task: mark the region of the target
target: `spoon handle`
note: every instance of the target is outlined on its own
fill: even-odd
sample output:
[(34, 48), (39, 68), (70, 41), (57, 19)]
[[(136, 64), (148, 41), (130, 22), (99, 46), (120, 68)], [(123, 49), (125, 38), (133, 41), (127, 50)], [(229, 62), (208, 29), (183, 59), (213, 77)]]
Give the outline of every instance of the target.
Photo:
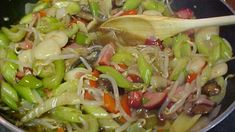
[(219, 17), (207, 18), (200, 19), (188, 20), (188, 25), (189, 23), (190, 28), (196, 28), (208, 26), (222, 26), (226, 25), (235, 24), (235, 15), (231, 15), (229, 16), (223, 16)]

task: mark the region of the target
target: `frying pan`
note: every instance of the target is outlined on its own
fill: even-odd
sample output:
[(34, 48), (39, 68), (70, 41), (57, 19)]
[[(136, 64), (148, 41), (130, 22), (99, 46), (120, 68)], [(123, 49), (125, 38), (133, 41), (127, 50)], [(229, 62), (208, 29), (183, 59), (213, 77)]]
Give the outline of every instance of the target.
[[(227, 4), (225, 0), (173, 0), (172, 6), (173, 10), (177, 10), (183, 8), (189, 8), (193, 10), (197, 18), (202, 18), (219, 16), (228, 15), (235, 13), (232, 7)], [(37, 0), (1, 0), (0, 9), (0, 26), (8, 26), (17, 22), (24, 14), (24, 7), (25, 3), (30, 2), (34, 2)], [(218, 117), (216, 118), (212, 121), (204, 128), (200, 131), (218, 131), (217, 129), (222, 128), (221, 127), (219, 123), (223, 120), (232, 113), (232, 112), (235, 108), (235, 79), (233, 78), (228, 81), (228, 85), (226, 95), (221, 104), (221, 109)], [(220, 35), (225, 38), (230, 42), (232, 47), (235, 52), (235, 25), (231, 26), (225, 26), (220, 28)], [(9, 123), (2, 118), (0, 118), (0, 124), (1, 124), (9, 129), (13, 131), (17, 131), (14, 129), (13, 125), (9, 125)], [(232, 74), (235, 73), (235, 61), (231, 61), (227, 64), (229, 65), (229, 70), (228, 74)], [(234, 125), (233, 128), (229, 128), (227, 129), (225, 128), (221, 131), (233, 131), (233, 129), (235, 129)], [(10, 131), (1, 126), (0, 126), (0, 131)], [(230, 0), (229, 3), (231, 4), (235, 4), (234, 0)], [(211, 129), (216, 126), (218, 123), (219, 127), (215, 127), (218, 128), (216, 129)]]

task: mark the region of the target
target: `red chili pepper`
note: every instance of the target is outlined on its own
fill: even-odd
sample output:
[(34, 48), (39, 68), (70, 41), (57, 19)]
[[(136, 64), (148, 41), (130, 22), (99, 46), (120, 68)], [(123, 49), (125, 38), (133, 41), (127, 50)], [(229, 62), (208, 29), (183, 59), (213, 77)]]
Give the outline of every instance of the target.
[(190, 83), (195, 80), (198, 74), (196, 73), (190, 73), (187, 77), (187, 82)]
[(126, 120), (125, 118), (121, 116), (121, 117), (118, 118), (118, 121), (123, 124), (127, 121)]
[[(90, 87), (97, 88), (98, 86), (98, 82), (97, 81), (89, 80), (89, 83)], [(96, 70), (95, 69), (92, 73), (93, 76), (98, 77), (99, 77), (100, 72)]]
[(118, 64), (120, 68), (124, 69), (125, 71), (128, 67), (128, 66), (124, 64)]
[(118, 111), (116, 108), (115, 100), (108, 92), (104, 92), (104, 97), (103, 95), (104, 102), (104, 106), (108, 112), (115, 113), (119, 112)]
[(47, 15), (47, 14), (45, 10), (40, 10), (39, 13), (40, 17), (48, 16)]
[(99, 87), (98, 86), (98, 85), (97, 81), (89, 80), (89, 83), (90, 87), (95, 88)]
[(124, 16), (122, 15), (136, 15), (138, 13), (136, 9), (131, 10), (125, 11), (120, 15)]
[(120, 102), (122, 107), (126, 113), (130, 116), (131, 116), (131, 112), (130, 108), (128, 104), (128, 96), (129, 95), (125, 94), (121, 97), (121, 102)]
[(87, 91), (85, 91), (84, 96), (85, 99), (88, 100), (94, 100), (94, 97)]
[(60, 126), (57, 130), (57, 132), (64, 132), (64, 129), (61, 127)]

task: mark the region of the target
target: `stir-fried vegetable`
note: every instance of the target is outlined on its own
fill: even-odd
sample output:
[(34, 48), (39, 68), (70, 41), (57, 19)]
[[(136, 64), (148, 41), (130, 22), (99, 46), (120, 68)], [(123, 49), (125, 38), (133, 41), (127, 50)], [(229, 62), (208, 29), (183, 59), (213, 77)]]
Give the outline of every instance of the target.
[(121, 75), (123, 74), (121, 74), (113, 68), (108, 66), (100, 66), (96, 67), (97, 70), (103, 73), (105, 73), (113, 77), (117, 83), (117, 85), (121, 87), (122, 88), (131, 89), (132, 87), (132, 86), (131, 82), (130, 82)]
[(152, 74), (152, 68), (150, 64), (148, 64), (150, 63), (146, 61), (143, 55), (139, 55), (137, 63), (138, 63), (138, 69), (140, 73), (141, 77), (147, 85), (148, 84), (150, 83), (150, 81)]
[(1, 97), (2, 101), (8, 105), (8, 106), (14, 110), (17, 110), (17, 102), (19, 101), (18, 96), (14, 88), (10, 86), (11, 85), (3, 81), (2, 83), (1, 81)]
[[(224, 97), (226, 92), (227, 79), (232, 76), (224, 77), (228, 70), (227, 61), (231, 60), (233, 55), (229, 42), (220, 36), (218, 27), (210, 27), (181, 33), (163, 40), (151, 32), (146, 32), (145, 27), (134, 36), (116, 31), (110, 30), (100, 30), (99, 26), (108, 19), (124, 15), (160, 15), (190, 19), (195, 18), (193, 11), (188, 8), (179, 10), (172, 15), (168, 0), (52, 0), (41, 0), (36, 3), (28, 3), (26, 13), (18, 23), (8, 28), (2, 27), (0, 33), (0, 79), (1, 111), (6, 111), (11, 120), (16, 119), (16, 126), (27, 131), (48, 131), (67, 132), (76, 131), (87, 132), (110, 131), (125, 131), (130, 132), (141, 131), (161, 131), (180, 132), (189, 131), (199, 120), (212, 120), (206, 116), (212, 114), (214, 109), (218, 111), (218, 106)], [(137, 26), (142, 27), (143, 21), (132, 19), (127, 24), (134, 32)]]

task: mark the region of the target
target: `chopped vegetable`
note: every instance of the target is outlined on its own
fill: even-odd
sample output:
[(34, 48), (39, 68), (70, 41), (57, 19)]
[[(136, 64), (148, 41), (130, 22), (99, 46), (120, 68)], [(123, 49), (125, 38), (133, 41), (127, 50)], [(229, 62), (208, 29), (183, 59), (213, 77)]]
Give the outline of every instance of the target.
[[(10, 83), (13, 84), (15, 84), (16, 80), (15, 77), (17, 72), (18, 66), (18, 65), (12, 62), (6, 61), (7, 62), (3, 62), (0, 67), (1, 73), (5, 80)], [(12, 60), (17, 60), (17, 56), (16, 55), (13, 51), (9, 49), (5, 49), (4, 52), (6, 53), (5, 58)]]
[(49, 17), (45, 16), (47, 17), (43, 17), (40, 19), (41, 20), (37, 22), (37, 26), (36, 27), (40, 32), (45, 33), (46, 33), (56, 30), (63, 28), (64, 24), (57, 19), (53, 17)]
[(117, 113), (119, 111), (116, 109), (115, 100), (111, 95), (108, 94), (110, 93), (105, 92), (104, 95), (103, 99), (104, 97), (104, 106), (108, 112), (115, 113)]
[(66, 107), (60, 106), (61, 107), (57, 107), (53, 110), (52, 111), (52, 115), (56, 118), (60, 120), (65, 121), (80, 123), (81, 122), (80, 118), (82, 118), (81, 115), (82, 117), (82, 112), (79, 110), (75, 108)]
[(0, 32), (0, 46), (8, 46), (10, 41), (7, 37), (3, 32)]
[(141, 2), (141, 0), (126, 0), (125, 4), (123, 5), (123, 9), (126, 10), (136, 9), (138, 7)]
[(147, 85), (148, 84), (149, 84), (151, 79), (152, 73), (153, 72), (152, 69), (151, 64), (150, 66), (149, 62), (147, 62), (143, 55), (139, 55), (137, 62), (138, 66), (138, 69), (140, 73), (141, 77)]
[(78, 3), (77, 2), (69, 1), (58, 1), (54, 3), (54, 7), (59, 8), (64, 8), (66, 10), (68, 14), (73, 15), (74, 15), (80, 12), (80, 7)]
[(150, 0), (146, 0), (142, 2), (143, 7), (147, 10), (155, 10), (160, 12), (163, 13), (165, 9), (165, 7), (164, 3), (158, 1)]
[(122, 74), (121, 74), (113, 68), (108, 66), (100, 66), (96, 67), (97, 70), (101, 72), (109, 75), (112, 76), (117, 83), (118, 86), (122, 88), (129, 89), (131, 90), (132, 88), (132, 83), (128, 81), (128, 80), (124, 78)]
[(197, 75), (197, 73), (192, 73), (187, 76), (187, 80), (185, 80), (189, 83), (193, 83), (191, 82), (194, 81), (196, 79)]
[(119, 50), (116, 54), (113, 55), (111, 60), (116, 63), (123, 63), (127, 65), (133, 64), (132, 63), (134, 59), (134, 58), (130, 53), (123, 51)]
[[(173, 124), (170, 129), (171, 131), (178, 132), (185, 132), (189, 130), (197, 121), (201, 116), (202, 115), (196, 115), (192, 117), (189, 116), (183, 113), (182, 112), (173, 123)], [(182, 125), (183, 124), (185, 125)]]
[(39, 88), (43, 86), (41, 85), (43, 85), (41, 80), (37, 79), (35, 76), (31, 75), (27, 75), (25, 76), (20, 80), (18, 84), (24, 86), (26, 86), (32, 89), (35, 88)]
[(123, 16), (126, 15), (136, 15), (138, 13), (137, 10), (133, 9), (132, 10), (128, 10), (123, 12), (122, 14)]
[(120, 104), (121, 102), (121, 106), (126, 113), (130, 116), (131, 116), (131, 112), (130, 108), (128, 104), (128, 95), (126, 94), (122, 96), (121, 99)]
[(1, 83), (1, 97), (2, 101), (8, 105), (8, 106), (14, 110), (17, 110), (17, 102), (19, 101), (18, 96), (14, 88), (9, 84), (3, 81)]
[(97, 0), (89, 0), (90, 12), (91, 10), (92, 15), (98, 17), (99, 15), (99, 5)]
[(86, 45), (90, 43), (88, 37), (85, 33), (79, 32), (78, 32), (76, 36), (76, 43), (80, 45)]
[(19, 42), (20, 41), (25, 37), (26, 31), (18, 29), (17, 27), (12, 27), (11, 29), (5, 28), (7, 27), (2, 27), (1, 29), (2, 31), (8, 38), (9, 39), (14, 42)]
[[(41, 104), (40, 104), (33, 109), (28, 112), (21, 120), (23, 122), (27, 122), (35, 118), (36, 117), (38, 117), (44, 113), (58, 106), (67, 105), (71, 105), (80, 103), (80, 99), (78, 98), (76, 93), (72, 93), (66, 92), (62, 94), (63, 95), (53, 97), (48, 99), (44, 102)], [(57, 103), (53, 104), (54, 101), (57, 101)]]
[(65, 69), (65, 65), (63, 60), (58, 60), (54, 62), (55, 68), (55, 74), (49, 77), (43, 79), (43, 86), (47, 88), (53, 88), (51, 89), (58, 87), (62, 80), (63, 80), (64, 76), (65, 72), (64, 74)]
[(101, 107), (97, 106), (93, 106), (89, 105), (90, 106), (86, 105), (83, 105), (83, 110), (89, 114), (93, 115), (94, 117), (101, 118), (105, 118), (109, 117), (109, 114), (105, 111), (106, 110)]
[(31, 103), (37, 103), (37, 102), (36, 98), (31, 89), (27, 86), (22, 86), (18, 84), (16, 85), (14, 85), (14, 87), (19, 95), (25, 99), (26, 100), (30, 102)]
[(114, 130), (118, 128), (119, 127), (121, 126), (116, 122), (116, 121), (111, 118), (99, 118), (98, 120), (100, 127), (104, 128), (106, 130)]

